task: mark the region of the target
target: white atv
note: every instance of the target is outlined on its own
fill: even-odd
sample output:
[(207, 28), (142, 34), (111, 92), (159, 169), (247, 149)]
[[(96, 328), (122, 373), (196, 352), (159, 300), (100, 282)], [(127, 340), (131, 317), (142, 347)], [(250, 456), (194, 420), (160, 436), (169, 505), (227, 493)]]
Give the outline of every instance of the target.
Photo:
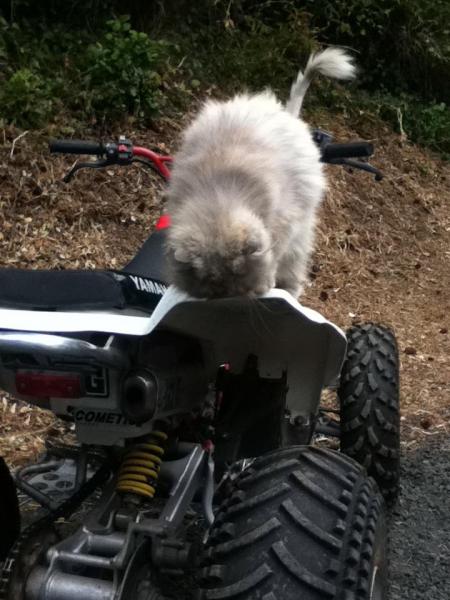
[[(371, 324), (354, 327), (346, 335), (316, 312), (300, 305), (289, 293), (275, 288), (256, 302), (241, 298), (193, 300), (165, 283), (163, 245), (169, 218), (165, 216), (134, 259), (122, 271), (42, 271), (0, 270), (0, 388), (75, 425), (76, 446), (49, 446), (40, 460), (16, 471), (13, 479), (4, 462), (0, 462), (0, 560), (4, 561), (0, 584), (0, 600), (152, 600), (180, 594), (180, 585), (206, 600), (238, 599), (247, 600), (382, 600), (386, 598), (386, 542), (385, 499), (394, 501), (399, 485), (399, 415), (398, 362), (395, 338), (387, 328)], [(52, 151), (99, 155), (98, 161), (75, 164), (66, 180), (79, 168), (143, 162), (168, 179), (170, 159), (120, 139), (117, 145), (58, 140), (51, 145)], [(329, 135), (316, 130), (315, 137), (325, 161), (379, 173), (365, 161), (350, 159), (373, 153), (368, 143), (332, 144)], [(16, 487), (42, 506), (35, 521), (21, 529)], [(319, 406), (323, 388), (337, 386), (340, 420), (329, 419)], [(341, 452), (311, 445), (317, 433), (340, 437)]]

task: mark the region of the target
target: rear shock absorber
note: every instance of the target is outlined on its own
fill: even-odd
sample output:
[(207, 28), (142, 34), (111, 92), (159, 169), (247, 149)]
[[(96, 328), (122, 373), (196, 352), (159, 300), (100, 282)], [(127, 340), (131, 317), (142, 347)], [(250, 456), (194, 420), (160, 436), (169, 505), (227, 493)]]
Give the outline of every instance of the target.
[(167, 439), (168, 435), (160, 431), (152, 431), (146, 439), (131, 446), (126, 452), (118, 473), (116, 491), (124, 493), (130, 493), (149, 498), (153, 498), (155, 494), (156, 483), (159, 475), (160, 466), (164, 452), (163, 446)]

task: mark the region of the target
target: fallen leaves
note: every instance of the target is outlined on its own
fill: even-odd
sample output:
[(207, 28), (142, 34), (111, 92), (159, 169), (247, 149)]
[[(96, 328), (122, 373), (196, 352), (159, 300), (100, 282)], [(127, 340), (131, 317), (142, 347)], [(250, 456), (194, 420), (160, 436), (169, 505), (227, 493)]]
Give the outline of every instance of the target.
[(48, 411), (37, 408), (10, 398), (4, 393), (1, 398), (0, 409), (0, 454), (13, 466), (18, 466), (24, 464), (31, 458), (35, 458), (44, 450), (46, 439), (49, 433), (54, 429), (54, 435), (63, 439), (67, 434), (67, 426)]
[(404, 353), (411, 356), (415, 356), (417, 353), (417, 349), (411, 346), (406, 346), (404, 350)]

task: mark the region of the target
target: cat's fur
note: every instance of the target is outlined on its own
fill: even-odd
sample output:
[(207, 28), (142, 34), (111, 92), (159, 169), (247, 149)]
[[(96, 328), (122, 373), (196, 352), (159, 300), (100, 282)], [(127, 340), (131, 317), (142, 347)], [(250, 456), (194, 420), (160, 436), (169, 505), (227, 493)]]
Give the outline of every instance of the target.
[(349, 56), (339, 49), (331, 48), (310, 57), (304, 73), (300, 72), (292, 87), (290, 98), (284, 108), (271, 91), (253, 95), (238, 95), (226, 102), (208, 101), (185, 133), (180, 151), (176, 154), (168, 194), (168, 211), (171, 216), (171, 226), (168, 231), (167, 254), (171, 282), (195, 297), (259, 296), (275, 286), (287, 290), (297, 297), (307, 277), (308, 260), (312, 250), (316, 213), (326, 187), (319, 152), (305, 123), (298, 118), (304, 96), (311, 80), (316, 72), (335, 78), (348, 79), (354, 76), (354, 67)]

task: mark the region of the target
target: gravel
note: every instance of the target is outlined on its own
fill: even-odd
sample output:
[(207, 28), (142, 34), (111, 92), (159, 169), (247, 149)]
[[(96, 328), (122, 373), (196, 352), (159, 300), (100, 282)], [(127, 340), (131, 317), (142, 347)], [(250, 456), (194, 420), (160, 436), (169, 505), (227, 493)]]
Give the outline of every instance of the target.
[(390, 534), (390, 591), (389, 600), (450, 600), (450, 436), (430, 436), (421, 440), (414, 450), (410, 448), (403, 451), (402, 462), (402, 481), (399, 502), (391, 513)]

